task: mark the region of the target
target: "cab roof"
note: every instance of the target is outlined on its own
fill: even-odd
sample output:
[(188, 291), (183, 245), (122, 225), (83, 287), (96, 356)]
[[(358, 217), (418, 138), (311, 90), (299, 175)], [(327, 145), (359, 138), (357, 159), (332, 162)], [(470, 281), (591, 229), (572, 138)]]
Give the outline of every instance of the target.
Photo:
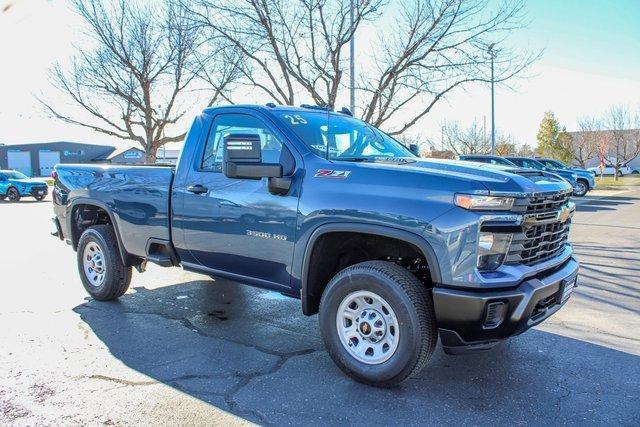
[(279, 105), (272, 103), (265, 104), (241, 104), (217, 106), (204, 109), (204, 113), (211, 113), (223, 109), (233, 109), (240, 108), (251, 109), (267, 113), (280, 112), (301, 112), (308, 113), (310, 112), (323, 113), (335, 115), (351, 117), (349, 110), (344, 111), (344, 109), (337, 111), (324, 107), (313, 105), (302, 104), (301, 106)]

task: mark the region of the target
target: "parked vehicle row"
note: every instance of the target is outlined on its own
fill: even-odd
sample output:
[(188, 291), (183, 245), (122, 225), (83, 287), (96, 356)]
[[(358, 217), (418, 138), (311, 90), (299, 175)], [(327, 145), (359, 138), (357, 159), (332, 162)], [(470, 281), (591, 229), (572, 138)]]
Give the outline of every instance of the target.
[(350, 115), (307, 106), (301, 108), (270, 105), (208, 108), (194, 119), (176, 168), (148, 166), (57, 165), (53, 196), (55, 235), (69, 242), (77, 254), (77, 268), (87, 293), (99, 300), (113, 300), (127, 292), (133, 266), (142, 272), (149, 261), (274, 290), (300, 300), (303, 314), (319, 314), (319, 331), (334, 362), (347, 374), (364, 383), (389, 387), (417, 374), (427, 364), (439, 338), (447, 354), (485, 350), (544, 321), (564, 305), (576, 285), (578, 265), (567, 237), (576, 206), (568, 199), (573, 189), (562, 177), (544, 171), (449, 160), (422, 159), (378, 129)]
[(530, 169), (552, 173), (561, 177), (570, 183), (573, 189), (573, 195), (580, 198), (596, 187), (594, 175), (587, 170), (570, 167), (554, 159), (507, 156), (503, 157), (499, 156), (483, 155), (461, 155), (459, 160), (487, 163), (495, 165), (510, 166), (526, 169)]
[(10, 170), (0, 170), (0, 200), (7, 200), (13, 202), (17, 202), (23, 197), (33, 197), (39, 201), (43, 200), (48, 193), (48, 189), (47, 182), (41, 179), (34, 178), (30, 178), (18, 171)]

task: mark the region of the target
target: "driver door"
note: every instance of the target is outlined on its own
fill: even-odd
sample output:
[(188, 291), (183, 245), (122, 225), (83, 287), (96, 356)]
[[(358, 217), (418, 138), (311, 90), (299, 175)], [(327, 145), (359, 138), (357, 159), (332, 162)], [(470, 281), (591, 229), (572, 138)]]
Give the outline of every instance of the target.
[[(275, 195), (269, 192), (267, 179), (235, 179), (226, 177), (222, 171), (223, 141), (226, 135), (242, 133), (260, 136), (263, 163), (282, 163), (284, 175), (293, 174), (296, 162), (277, 131), (259, 118), (251, 115), (225, 113), (214, 117), (207, 136), (201, 143), (202, 147), (196, 154), (196, 166), (188, 173), (182, 208), (180, 213), (184, 245), (198, 264), (213, 272), (221, 272), (256, 279), (271, 287), (289, 286), (289, 268), (293, 259), (298, 203), (295, 179), (288, 195)], [(198, 192), (192, 193), (190, 189), (198, 188)]]

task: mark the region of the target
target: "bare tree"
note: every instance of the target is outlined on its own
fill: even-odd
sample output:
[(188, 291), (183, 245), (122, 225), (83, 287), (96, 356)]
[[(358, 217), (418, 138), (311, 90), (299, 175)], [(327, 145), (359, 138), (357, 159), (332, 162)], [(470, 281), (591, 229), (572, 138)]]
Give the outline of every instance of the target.
[[(69, 71), (57, 64), (52, 71), (52, 83), (81, 110), (82, 114), (67, 114), (48, 101), (42, 101), (51, 115), (68, 123), (85, 127), (110, 136), (139, 143), (145, 151), (145, 162), (155, 162), (157, 150), (166, 143), (182, 140), (184, 131), (169, 133), (169, 127), (177, 122), (188, 110), (188, 91), (199, 76), (207, 79), (212, 89), (210, 104), (220, 98), (225, 98), (230, 87), (237, 77), (236, 65), (238, 60), (230, 50), (219, 44), (210, 44), (207, 51), (202, 51), (197, 29), (192, 26), (185, 9), (176, 3), (149, 4), (142, 2), (115, 0), (106, 2), (98, 0), (74, 0), (73, 6), (87, 25), (87, 34), (94, 43), (95, 48), (80, 48)], [(212, 58), (225, 58), (223, 63), (210, 62)]]
[(527, 53), (521, 56), (501, 43), (509, 33), (523, 26), (523, 0), (504, 0), (497, 8), (489, 7), (488, 0), (406, 0), (400, 2), (400, 14), (396, 22), (388, 26), (393, 32), (382, 35), (380, 46), (374, 55), (377, 66), (376, 75), (365, 78), (362, 89), (367, 95), (363, 119), (379, 127), (384, 126), (391, 135), (400, 134), (413, 126), (454, 89), (464, 87), (474, 82), (490, 82), (490, 63), (493, 55), (495, 72), (494, 81), (500, 83), (508, 80), (524, 71), (539, 55)]
[(593, 117), (581, 117), (578, 121), (579, 132), (572, 133), (568, 134), (570, 139), (568, 148), (574, 162), (578, 163), (581, 168), (586, 168), (588, 161), (598, 156), (600, 146), (602, 142), (603, 134), (601, 121)]
[[(362, 118), (396, 136), (405, 132), (431, 111), (434, 105), (455, 89), (477, 82), (490, 82), (490, 55), (494, 56), (495, 80), (498, 84), (518, 75), (538, 57), (534, 54), (519, 55), (501, 42), (512, 31), (522, 26), (523, 0), (505, 0), (495, 9), (487, 0), (402, 0), (393, 3), (399, 10), (396, 20), (377, 27), (380, 39), (377, 45), (368, 49), (374, 65), (362, 71), (359, 87)], [(362, 23), (372, 21), (374, 26), (388, 3), (384, 0), (364, 0), (355, 2), (355, 21), (351, 26), (349, 14), (350, 0), (238, 0), (231, 2), (223, 0), (199, 0), (199, 7), (193, 8), (192, 14), (203, 29), (209, 29), (212, 37), (221, 35), (240, 49), (247, 59), (243, 72), (246, 82), (258, 88), (271, 99), (282, 104), (294, 104), (297, 97), (311, 98), (316, 104), (334, 106), (340, 92), (347, 89), (343, 82), (347, 44)]]
[(345, 67), (344, 59), (345, 47), (360, 24), (374, 15), (382, 0), (357, 1), (355, 7), (354, 25), (350, 24), (350, 0), (301, 0), (293, 1), (271, 0), (239, 0), (231, 2), (223, 0), (198, 0), (198, 7), (191, 7), (191, 14), (200, 28), (207, 31), (210, 38), (222, 37), (242, 52), (247, 59), (241, 70), (247, 83), (259, 89), (272, 100), (287, 105), (294, 105), (298, 91), (304, 93), (319, 105), (334, 106), (340, 89)]
[(443, 144), (444, 148), (453, 151), (456, 155), (475, 154), (485, 154), (489, 152), (491, 146), (485, 135), (482, 127), (474, 120), (467, 128), (461, 128), (458, 122), (448, 122), (443, 125), (442, 130)]
[(517, 150), (517, 155), (521, 157), (533, 157), (535, 153), (534, 149), (528, 144), (524, 144), (520, 145)]
[(637, 128), (640, 123), (638, 116), (634, 117), (625, 106), (617, 106), (610, 109), (606, 115), (604, 121), (604, 126), (607, 131), (606, 136), (607, 140), (605, 144), (607, 154), (615, 170), (614, 179), (618, 180), (620, 168), (636, 158), (640, 153), (640, 129)]

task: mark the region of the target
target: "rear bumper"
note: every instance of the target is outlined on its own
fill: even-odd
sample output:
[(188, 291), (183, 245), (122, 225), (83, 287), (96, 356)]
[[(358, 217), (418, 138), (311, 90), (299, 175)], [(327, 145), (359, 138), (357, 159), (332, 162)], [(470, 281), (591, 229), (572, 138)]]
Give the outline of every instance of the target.
[(491, 348), (500, 341), (523, 332), (548, 318), (561, 308), (567, 300), (562, 298), (564, 289), (576, 282), (579, 266), (578, 262), (572, 257), (559, 267), (544, 275), (526, 280), (514, 289), (488, 292), (441, 288), (433, 288), (433, 297), (441, 341), (446, 352), (454, 354)]

